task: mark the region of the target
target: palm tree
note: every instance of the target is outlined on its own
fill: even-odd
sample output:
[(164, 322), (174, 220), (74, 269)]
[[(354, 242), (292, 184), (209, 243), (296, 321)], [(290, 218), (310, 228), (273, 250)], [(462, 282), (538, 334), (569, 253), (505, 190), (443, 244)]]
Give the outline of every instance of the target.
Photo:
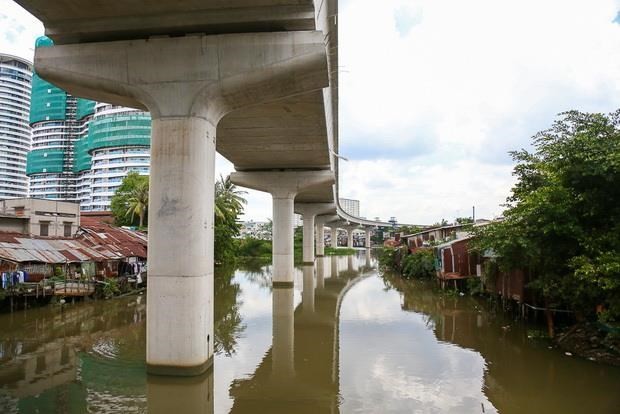
[(241, 196), (247, 194), (247, 191), (238, 190), (238, 187), (230, 180), (230, 175), (224, 178), (220, 175), (220, 177), (215, 184), (215, 217), (218, 219), (223, 220), (227, 217), (237, 217), (237, 215), (243, 211), (243, 205), (248, 202)]
[(247, 201), (241, 196), (247, 192), (238, 190), (236, 186), (232, 183), (229, 176), (224, 179), (221, 175), (215, 184), (214, 223), (214, 256), (216, 260), (221, 263), (226, 261), (232, 258), (236, 249), (235, 245), (234, 238), (238, 236), (240, 231), (240, 225), (237, 221), (238, 217), (243, 211), (243, 206)]
[(144, 219), (146, 212), (148, 208), (149, 198), (149, 184), (147, 180), (143, 182), (139, 183), (136, 187), (131, 190), (127, 205), (127, 210), (126, 215), (131, 215), (132, 223), (136, 214), (139, 216), (139, 227), (142, 228), (144, 223)]

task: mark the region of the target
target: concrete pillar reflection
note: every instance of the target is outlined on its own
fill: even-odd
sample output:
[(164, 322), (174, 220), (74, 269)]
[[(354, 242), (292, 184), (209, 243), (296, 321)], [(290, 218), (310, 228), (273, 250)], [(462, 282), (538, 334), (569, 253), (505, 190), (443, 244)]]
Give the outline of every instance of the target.
[(325, 274), (327, 262), (327, 257), (319, 257), (318, 259), (317, 257), (316, 268), (316, 288), (321, 289), (323, 289), (325, 285)]
[(278, 288), (274, 288), (272, 294), (272, 375), (280, 379), (293, 378), (295, 374), (294, 361), (294, 292), (292, 287), (282, 287)]
[(189, 378), (155, 376), (151, 375), (147, 376), (147, 405), (149, 414), (167, 414), (172, 413), (195, 414), (210, 414), (214, 413), (214, 371), (211, 369), (202, 375)]
[(366, 249), (365, 254), (366, 262), (365, 264), (367, 268), (370, 268), (372, 266), (371, 259), (371, 251), (370, 249)]
[(311, 265), (303, 265), (303, 280), (302, 303), (302, 308), (304, 313), (314, 313), (315, 304), (314, 300), (315, 292), (315, 267)]
[(331, 278), (338, 278), (339, 271), (338, 266), (338, 256), (331, 256)]

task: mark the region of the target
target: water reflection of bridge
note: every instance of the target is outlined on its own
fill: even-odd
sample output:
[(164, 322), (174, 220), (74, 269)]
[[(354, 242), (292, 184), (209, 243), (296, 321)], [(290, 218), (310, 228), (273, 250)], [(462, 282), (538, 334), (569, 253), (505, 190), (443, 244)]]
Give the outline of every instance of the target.
[[(0, 316), (0, 412), (33, 412), (50, 409), (56, 412), (85, 412), (97, 407), (117, 406), (127, 410), (147, 411), (152, 414), (175, 412), (206, 414), (214, 412), (213, 389), (213, 370), (202, 376), (186, 379), (165, 378), (144, 375), (144, 356), (141, 352), (145, 338), (145, 305), (139, 296), (103, 302), (82, 303), (75, 306), (65, 306), (62, 312), (56, 307), (34, 309), (18, 314)], [(273, 289), (273, 344), (250, 379), (236, 381), (230, 389), (236, 400), (232, 411), (291, 412), (294, 398), (309, 402), (310, 412), (337, 412), (339, 387), (338, 368), (338, 317), (341, 300), (346, 291), (370, 269), (370, 255), (355, 257), (325, 257), (299, 271), (299, 282), (303, 285), (302, 302), (295, 310), (293, 299), (293, 288)], [(298, 403), (293, 411), (303, 412)], [(229, 301), (236, 301), (234, 293)]]
[(317, 259), (316, 266), (303, 266), (303, 288), (301, 304), (295, 309), (293, 305), (293, 288), (273, 289), (273, 344), (251, 377), (233, 382), (229, 391), (234, 398), (232, 413), (258, 412), (279, 413), (339, 413), (339, 314), (342, 298), (351, 287), (368, 275), (372, 264), (369, 250), (360, 255), (343, 258), (327, 257)]

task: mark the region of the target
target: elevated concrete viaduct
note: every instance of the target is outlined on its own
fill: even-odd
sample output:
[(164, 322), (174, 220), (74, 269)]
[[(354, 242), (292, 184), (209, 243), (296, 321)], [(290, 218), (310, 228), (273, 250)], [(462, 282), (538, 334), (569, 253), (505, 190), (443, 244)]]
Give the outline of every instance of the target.
[[(355, 218), (344, 213), (338, 203), (338, 63), (337, 0), (152, 0), (109, 2), (94, 0), (15, 0), (42, 21), (54, 45), (35, 49), (35, 69), (40, 76), (76, 96), (149, 110), (152, 116), (151, 173), (149, 216), (149, 274), (147, 336), (147, 368), (150, 373), (169, 375), (197, 375), (210, 368), (213, 354), (213, 206), (215, 150), (232, 162), (237, 172), (232, 177), (235, 183), (268, 192), (273, 195), (274, 223), (274, 283), (289, 285), (293, 281), (292, 220), (295, 204), (302, 206), (309, 222), (316, 214), (331, 214), (364, 226), (391, 225)], [(313, 230), (307, 226), (304, 261), (314, 262)]]

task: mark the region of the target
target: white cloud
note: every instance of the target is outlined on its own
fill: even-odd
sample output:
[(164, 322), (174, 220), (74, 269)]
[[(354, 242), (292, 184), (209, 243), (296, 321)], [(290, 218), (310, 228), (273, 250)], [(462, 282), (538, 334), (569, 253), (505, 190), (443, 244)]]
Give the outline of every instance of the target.
[[(350, 163), (342, 163), (341, 195), (359, 198), (365, 216), (396, 217), (402, 222), (433, 222), (441, 218), (468, 214), (472, 204), (479, 206), (480, 216), (491, 216), (499, 212), (512, 182), (507, 151), (528, 146), (533, 133), (549, 126), (557, 113), (569, 109), (608, 112), (617, 108), (620, 87), (620, 25), (612, 23), (620, 8), (619, 0), (527, 0), (498, 2), (494, 0), (382, 0), (379, 7), (375, 0), (340, 0), (340, 108), (341, 114), (340, 153), (353, 159)], [(41, 23), (11, 0), (0, 0), (0, 51), (32, 59), (34, 39), (44, 32)], [(271, 197), (267, 194), (249, 190), (246, 219), (261, 220), (271, 216)], [(217, 174), (232, 171), (232, 166), (219, 156)]]
[(492, 218), (500, 214), (502, 209), (498, 206), (504, 202), (514, 181), (511, 175), (511, 166), (505, 165), (480, 163), (474, 160), (466, 159), (444, 162), (440, 159), (430, 159), (424, 162), (417, 160), (374, 160), (354, 161), (342, 164), (340, 178), (341, 188), (347, 192), (342, 194), (352, 198), (361, 199), (361, 214), (369, 218), (379, 217), (385, 221), (391, 216), (396, 216), (400, 222), (411, 224), (431, 224), (443, 218), (450, 220), (462, 216), (471, 216), (471, 206), (476, 206), (476, 217)]
[(40, 21), (11, 0), (0, 0), (0, 27), (2, 28), (0, 32), (0, 52), (15, 55), (32, 61), (34, 53), (34, 43), (37, 37), (43, 35), (43, 27)]
[[(491, 216), (499, 212), (511, 185), (509, 150), (527, 147), (533, 134), (550, 126), (556, 114), (567, 109), (608, 112), (617, 108), (620, 89), (620, 25), (612, 23), (620, 6), (617, 0), (590, 1), (586, 0), (513, 1), (475, 0), (469, 2), (426, 0), (384, 0), (379, 8), (374, 0), (341, 1), (340, 13), (341, 117), (341, 153), (355, 161), (341, 164), (341, 195), (360, 199), (365, 216), (395, 216), (402, 222), (433, 222), (441, 218), (469, 214), (472, 205), (479, 205), (480, 215)], [(408, 17), (411, 24), (407, 31), (402, 29)]]

